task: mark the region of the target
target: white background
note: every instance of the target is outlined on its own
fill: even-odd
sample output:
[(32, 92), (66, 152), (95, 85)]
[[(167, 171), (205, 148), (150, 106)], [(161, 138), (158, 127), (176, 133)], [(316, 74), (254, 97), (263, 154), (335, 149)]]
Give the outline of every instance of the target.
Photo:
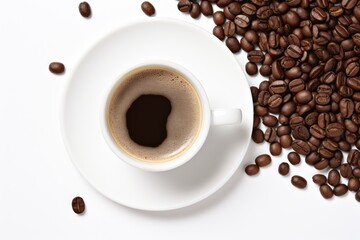
[[(66, 152), (61, 139), (59, 124), (59, 106), (61, 93), (77, 62), (87, 49), (104, 36), (125, 23), (140, 19), (147, 19), (140, 9), (141, 0), (89, 0), (93, 13), (92, 19), (84, 19), (78, 12), (79, 1), (49, 0), (0, 0), (0, 196), (0, 239), (197, 239), (336, 239), (357, 238), (360, 204), (355, 201), (353, 192), (343, 197), (325, 201), (320, 195), (318, 189), (311, 181), (311, 176), (318, 172), (304, 163), (296, 167), (292, 166), (288, 177), (279, 176), (277, 169), (279, 163), (286, 160), (286, 153), (274, 158), (272, 164), (255, 177), (245, 176), (243, 169), (245, 164), (252, 162), (257, 155), (268, 151), (268, 144), (256, 145), (252, 143), (242, 166), (222, 189), (204, 201), (187, 208), (166, 212), (147, 212), (130, 209), (117, 204), (105, 198), (87, 184), (74, 167)], [(203, 16), (197, 21), (177, 11), (176, 0), (152, 0), (157, 10), (156, 17), (171, 17), (194, 23), (210, 31), (214, 28), (212, 20)], [(79, 194), (85, 199), (87, 209), (84, 215), (78, 216), (71, 211), (71, 199)], [(48, 72), (48, 64), (53, 61), (65, 62), (68, 71), (59, 77)], [(295, 189), (289, 182), (292, 174), (302, 174), (309, 182), (306, 190)], [(243, 69), (246, 62), (246, 54), (243, 52), (236, 56)], [(260, 77), (248, 79), (250, 85), (256, 85), (263, 79)]]

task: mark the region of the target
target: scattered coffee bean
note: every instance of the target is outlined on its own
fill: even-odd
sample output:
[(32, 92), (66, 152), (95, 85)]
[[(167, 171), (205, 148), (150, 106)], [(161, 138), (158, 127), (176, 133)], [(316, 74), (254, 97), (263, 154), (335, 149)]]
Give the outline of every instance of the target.
[(279, 142), (274, 142), (270, 144), (270, 149), (269, 147), (270, 153), (274, 156), (278, 156), (280, 155), (282, 151), (282, 147)]
[(334, 169), (332, 169), (328, 174), (328, 183), (333, 186), (335, 186), (339, 184), (340, 182), (340, 175), (338, 171)]
[(338, 184), (338, 185), (334, 187), (333, 192), (335, 196), (342, 196), (346, 194), (348, 190), (348, 187), (344, 184)]
[(278, 171), (280, 175), (286, 176), (289, 172), (290, 167), (288, 163), (284, 162), (280, 164), (278, 168)]
[(225, 34), (223, 28), (221, 26), (217, 26), (215, 27), (214, 27), (213, 31), (213, 35), (217, 37), (219, 40), (223, 41), (225, 38)]
[(254, 128), (252, 134), (252, 138), (255, 143), (260, 143), (264, 141), (264, 134), (262, 130), (257, 128)]
[(225, 20), (225, 16), (223, 12), (222, 11), (218, 11), (213, 14), (213, 19), (214, 23), (218, 26), (220, 26), (224, 24), (226, 19)]
[(183, 12), (185, 13), (190, 12), (192, 5), (191, 1), (189, 0), (179, 0), (177, 7), (178, 7), (179, 11)]
[(303, 178), (303, 177), (296, 175), (294, 175), (291, 179), (291, 183), (296, 187), (302, 189), (306, 187), (307, 186), (307, 182), (306, 179)]
[(201, 12), (200, 5), (198, 3), (194, 2), (193, 4), (192, 2), (192, 6), (190, 12), (190, 16), (195, 19), (196, 19), (200, 16)]
[(267, 154), (261, 154), (263, 155), (258, 155), (260, 156), (256, 157), (255, 162), (258, 167), (264, 167), (270, 164), (271, 162), (271, 157)]
[(84, 200), (80, 197), (75, 197), (72, 201), (72, 208), (75, 213), (80, 214), (84, 212), (85, 210), (85, 204)]
[(295, 152), (290, 152), (287, 156), (288, 160), (292, 165), (296, 165), (300, 163), (301, 159), (299, 154)]
[(144, 13), (149, 16), (151, 16), (155, 14), (155, 9), (153, 5), (149, 2), (148, 1), (144, 1), (141, 5), (141, 8)]
[(251, 62), (248, 62), (245, 67), (247, 73), (252, 76), (252, 75), (256, 75), (258, 72), (258, 68), (256, 64)]
[(213, 8), (210, 2), (205, 0), (202, 0), (200, 6), (201, 13), (205, 16), (209, 16), (213, 14)]
[(327, 178), (323, 175), (321, 174), (317, 174), (312, 177), (314, 183), (319, 185), (320, 186), (326, 183), (327, 182)]
[(59, 62), (53, 62), (49, 64), (49, 68), (50, 72), (54, 73), (55, 74), (60, 74), (64, 72), (65, 71), (65, 67), (64, 64), (63, 64)]
[(90, 3), (85, 2), (81, 2), (79, 5), (79, 11), (82, 16), (86, 18), (90, 17), (91, 15), (91, 8), (89, 4)]
[(239, 52), (241, 47), (240, 48), (240, 44), (238, 40), (234, 37), (230, 37), (226, 39), (226, 45), (230, 50), (231, 52), (235, 53)]
[(319, 189), (321, 194), (325, 199), (329, 199), (333, 197), (333, 192), (330, 186), (326, 184), (322, 184), (324, 185), (321, 185)]
[(259, 172), (259, 168), (258, 165), (254, 164), (250, 164), (246, 166), (245, 171), (247, 175), (251, 176), (255, 175)]
[(352, 177), (348, 180), (348, 187), (349, 191), (352, 191), (357, 192), (359, 190), (360, 186), (360, 182), (358, 178)]

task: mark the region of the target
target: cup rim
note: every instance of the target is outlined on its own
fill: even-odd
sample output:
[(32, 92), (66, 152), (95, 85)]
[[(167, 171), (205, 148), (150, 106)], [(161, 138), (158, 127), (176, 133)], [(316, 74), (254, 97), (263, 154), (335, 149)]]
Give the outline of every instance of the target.
[[(192, 73), (182, 66), (176, 63), (166, 60), (155, 59), (157, 60), (152, 60), (144, 61), (129, 68), (124, 71), (115, 79), (111, 81), (105, 89), (102, 95), (103, 95), (100, 105), (100, 123), (101, 131), (106, 143), (119, 159), (132, 166), (147, 171), (156, 172), (167, 171), (178, 167), (184, 164), (194, 157), (204, 144), (209, 132), (211, 119), (210, 108), (208, 98), (204, 89), (200, 82)], [(107, 116), (107, 110), (111, 94), (121, 82), (126, 74), (138, 68), (145, 67), (147, 66), (152, 67), (157, 66), (167, 68), (180, 73), (182, 75), (188, 80), (197, 92), (201, 105), (202, 113), (201, 126), (196, 138), (190, 147), (182, 154), (174, 159), (162, 162), (149, 162), (143, 161), (125, 152), (115, 141), (108, 129)]]

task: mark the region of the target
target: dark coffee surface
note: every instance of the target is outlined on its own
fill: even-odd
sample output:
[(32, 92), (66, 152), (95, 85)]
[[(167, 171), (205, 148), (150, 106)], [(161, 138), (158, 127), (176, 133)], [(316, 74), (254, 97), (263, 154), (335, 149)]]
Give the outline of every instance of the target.
[(168, 98), (160, 95), (153, 95), (150, 94), (146, 95), (142, 95), (135, 100), (131, 105), (126, 114), (126, 124), (129, 134), (130, 138), (135, 142), (140, 145), (150, 147), (157, 147), (166, 139), (167, 135), (167, 131), (166, 126), (168, 117), (171, 111), (171, 104)]
[(109, 102), (108, 108), (107, 119), (110, 132), (119, 148), (135, 158), (144, 161), (155, 162), (168, 161), (177, 157), (185, 152), (190, 148), (197, 137), (201, 127), (202, 115), (201, 103), (197, 92), (188, 80), (180, 74), (170, 69), (156, 66), (148, 66), (136, 69), (125, 75), (119, 85), (115, 87)]

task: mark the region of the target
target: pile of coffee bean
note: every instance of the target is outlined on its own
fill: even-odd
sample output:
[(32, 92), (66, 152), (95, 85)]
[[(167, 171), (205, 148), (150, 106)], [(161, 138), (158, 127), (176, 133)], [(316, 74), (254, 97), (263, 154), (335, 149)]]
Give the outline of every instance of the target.
[[(200, 12), (206, 16), (212, 16), (215, 26), (212, 33), (227, 45), (234, 54), (242, 49), (247, 52), (246, 72), (251, 76), (258, 73), (267, 78), (257, 87), (251, 87), (254, 106), (254, 122), (252, 138), (257, 144), (265, 141), (270, 144), (270, 153), (276, 156), (281, 154), (283, 148), (292, 148), (294, 152), (289, 153), (288, 159), (291, 164), (296, 165), (301, 161), (299, 154), (305, 156), (305, 162), (318, 170), (329, 172), (327, 177), (315, 175), (313, 181), (319, 185), (319, 190), (324, 199), (342, 195), (349, 191), (355, 192), (355, 199), (360, 201), (359, 183), (360, 169), (360, 79), (360, 2), (356, 0), (288, 0), (283, 1), (259, 0), (178, 0), (178, 7), (181, 12), (189, 13), (194, 18), (199, 17), (193, 11)], [(292, 185), (302, 188), (306, 187), (306, 180), (299, 176), (292, 176)], [(244, 170), (251, 176), (259, 171), (257, 164), (252, 164)], [(286, 165), (280, 165), (279, 172), (286, 175), (288, 171)], [(261, 121), (267, 128), (264, 132), (259, 128)], [(214, 3), (220, 10), (214, 13)], [(346, 160), (343, 156), (348, 153)]]

